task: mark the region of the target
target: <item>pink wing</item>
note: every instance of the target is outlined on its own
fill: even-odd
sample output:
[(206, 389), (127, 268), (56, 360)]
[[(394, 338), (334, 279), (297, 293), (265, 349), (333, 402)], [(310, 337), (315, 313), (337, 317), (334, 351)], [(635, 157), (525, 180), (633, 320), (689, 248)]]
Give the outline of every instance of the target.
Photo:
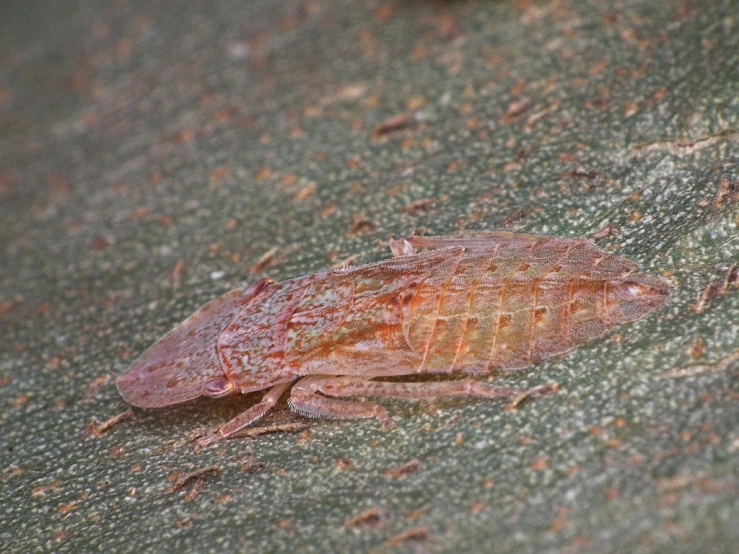
[(139, 407), (162, 407), (186, 401), (202, 395), (202, 385), (213, 378), (224, 377), (216, 347), (219, 335), (245, 306), (255, 299), (269, 280), (262, 280), (246, 290), (236, 289), (204, 305), (142, 354), (125, 374), (121, 375), (116, 382), (119, 391), (126, 402)]

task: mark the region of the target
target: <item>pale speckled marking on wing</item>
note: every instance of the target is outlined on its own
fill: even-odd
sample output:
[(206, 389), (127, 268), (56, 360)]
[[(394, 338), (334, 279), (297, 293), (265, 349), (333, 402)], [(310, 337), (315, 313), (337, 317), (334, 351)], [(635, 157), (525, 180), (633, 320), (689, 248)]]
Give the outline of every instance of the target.
[(327, 351), (325, 356), (304, 360), (300, 366), (300, 375), (318, 374), (359, 376), (366, 377), (382, 377), (407, 375), (416, 373), (422, 359), (412, 351), (405, 349), (388, 349), (377, 346), (345, 346), (339, 345)]
[(216, 350), (216, 341), (220, 333), (253, 298), (252, 287), (246, 291), (236, 289), (204, 305), (142, 354), (126, 372), (117, 379), (116, 384), (122, 396), (128, 403), (141, 407), (160, 407), (182, 402), (201, 396), (203, 383), (215, 378), (224, 376)]
[(493, 254), (489, 251), (468, 251), (461, 257), (457, 266), (448, 283), (441, 293), (438, 311), (433, 329), (428, 340), (428, 349), (421, 371), (438, 372), (453, 372), (457, 365), (458, 354), (461, 348), (470, 317), (470, 303), (476, 286), (488, 268)]
[[(434, 251), (417, 255), (391, 259), (358, 267), (343, 268), (325, 274), (305, 296), (290, 318), (285, 363), (297, 374), (321, 372), (330, 373), (335, 370), (332, 366), (337, 364), (345, 367), (349, 364), (337, 361), (337, 348), (358, 345), (369, 353), (381, 350), (396, 351), (385, 358), (386, 363), (396, 360), (405, 360), (407, 355), (412, 353), (405, 339), (404, 315), (410, 307), (404, 302), (409, 292), (420, 284), (439, 267), (449, 263), (449, 251)], [(383, 358), (377, 354), (366, 354), (374, 360)], [(365, 363), (374, 366), (375, 361)]]
[(456, 365), (459, 370), (469, 373), (482, 373), (487, 371), (487, 361), (492, 350), (496, 337), (501, 301), (501, 286), (506, 277), (505, 271), (501, 270), (495, 260), (495, 256), (492, 253), (485, 271), (471, 293), (469, 303), (469, 316), (457, 355)]
[[(491, 257), (488, 270), (468, 292), (469, 315), (464, 326), (452, 368), (446, 368), (446, 352), (453, 340), (452, 333), (446, 333), (450, 320), (443, 314), (455, 312), (458, 303), (446, 291), (442, 294), (437, 313), (441, 318), (432, 318), (433, 294), (429, 294), (426, 304), (416, 311), (417, 317), (425, 310), (425, 315), (414, 325), (419, 329), (432, 327), (434, 331), (428, 343), (433, 355), (426, 358), (437, 363), (426, 362), (425, 371), (451, 371), (456, 365), (461, 371), (474, 372), (495, 368), (512, 370), (526, 367), (538, 360), (568, 351), (579, 344), (604, 333), (610, 327), (603, 314), (604, 292), (600, 296), (594, 291), (605, 288), (605, 280), (621, 279), (638, 269), (635, 263), (602, 251), (590, 241), (503, 233), (493, 233), (464, 237), (411, 238), (408, 242), (417, 247), (442, 247), (461, 246), (466, 249), (465, 259), (488, 251)], [(585, 305), (570, 318), (570, 307), (580, 305)]]
[[(463, 248), (450, 248), (440, 251), (445, 254), (445, 259), (424, 275), (414, 288), (407, 306), (403, 314), (403, 329), (407, 342), (414, 351), (426, 360), (432, 334), (435, 327), (443, 291), (450, 281), (464, 253)], [(423, 371), (422, 367), (418, 367), (418, 371)]]
[[(460, 336), (457, 341), (447, 332), (448, 324), (444, 316), (447, 312), (454, 313), (458, 311), (461, 297), (451, 294), (446, 301), (443, 293), (430, 290), (426, 298), (414, 298), (413, 303), (416, 308), (412, 314), (413, 319), (409, 326), (418, 330), (417, 334), (410, 337), (412, 346), (430, 354), (426, 356), (424, 371), (445, 372), (451, 371), (480, 372), (487, 370), (493, 360), (505, 354), (509, 344), (506, 340), (506, 332), (500, 333), (509, 323), (507, 312), (517, 308), (522, 301), (509, 291), (506, 297), (506, 285), (516, 274), (519, 267), (528, 257), (530, 252), (541, 238), (525, 236), (520, 240), (513, 240), (512, 236), (505, 235), (506, 240), (496, 241), (487, 236), (464, 240), (441, 238), (412, 240), (414, 246), (452, 245), (464, 248), (462, 255), (463, 261), (473, 256), (483, 267), (482, 277), (478, 272), (473, 280), (467, 279), (470, 286), (466, 292), (466, 308), (469, 314), (463, 325), (456, 326)], [(444, 281), (445, 289), (453, 282), (454, 274), (441, 276), (437, 280)], [(451, 359), (445, 360), (443, 350), (452, 349)], [(525, 293), (526, 286), (516, 285), (515, 292)], [(442, 358), (441, 364), (434, 359), (438, 356)], [(506, 302), (511, 302), (512, 306), (506, 308)]]

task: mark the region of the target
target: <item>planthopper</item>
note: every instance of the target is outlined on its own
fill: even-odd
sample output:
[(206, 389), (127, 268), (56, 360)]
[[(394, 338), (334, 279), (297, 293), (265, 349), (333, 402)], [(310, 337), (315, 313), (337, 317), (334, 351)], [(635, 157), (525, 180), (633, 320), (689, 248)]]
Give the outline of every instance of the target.
[[(664, 304), (670, 293), (667, 282), (639, 271), (636, 263), (598, 248), (591, 240), (497, 232), (443, 237), (415, 237), (389, 242), (394, 258), (365, 265), (328, 270), (282, 282), (262, 280), (245, 289), (236, 289), (206, 304), (143, 353), (116, 382), (121, 395), (130, 405), (151, 408), (167, 406), (203, 396), (214, 398), (268, 389), (261, 401), (197, 442), (203, 446), (231, 435), (264, 415), (292, 385), (288, 401), (292, 411), (308, 417), (347, 418), (376, 418), (383, 427), (393, 423), (379, 403), (345, 399), (351, 397), (389, 397), (412, 400), (451, 396), (515, 397), (523, 392), (474, 379), (494, 371), (513, 371), (566, 352), (601, 335), (620, 324), (637, 320)], [(402, 382), (402, 377), (421, 374), (457, 374), (463, 378), (429, 382)]]

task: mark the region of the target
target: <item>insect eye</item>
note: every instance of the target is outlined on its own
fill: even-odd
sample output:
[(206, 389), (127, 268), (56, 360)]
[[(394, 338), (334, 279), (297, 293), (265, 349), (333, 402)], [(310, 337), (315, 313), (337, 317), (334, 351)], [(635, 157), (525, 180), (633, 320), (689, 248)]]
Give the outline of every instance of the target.
[(235, 387), (235, 383), (223, 378), (217, 378), (206, 382), (202, 386), (202, 391), (203, 395), (213, 398), (217, 398), (225, 396), (234, 391)]

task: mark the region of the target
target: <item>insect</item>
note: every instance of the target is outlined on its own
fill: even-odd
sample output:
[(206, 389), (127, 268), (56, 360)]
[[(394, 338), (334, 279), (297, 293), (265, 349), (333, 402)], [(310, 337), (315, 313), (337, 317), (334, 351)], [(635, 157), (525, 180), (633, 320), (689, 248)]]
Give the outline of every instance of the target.
[(566, 351), (602, 335), (619, 324), (638, 320), (666, 302), (670, 285), (660, 279), (638, 271), (637, 263), (601, 250), (590, 240), (496, 232), (443, 237), (416, 237), (390, 241), (392, 259), (360, 266), (329, 270), (282, 282), (264, 279), (246, 289), (236, 289), (206, 304), (142, 354), (116, 384), (127, 403), (146, 408), (163, 407), (203, 396), (214, 398), (269, 389), (261, 401), (197, 442), (203, 446), (227, 437), (263, 416), (295, 381), (288, 400), (292, 410), (307, 417), (376, 418), (383, 427), (393, 425), (382, 405), (342, 399), (358, 396), (428, 399), (444, 396), (515, 397), (523, 392), (468, 378), (434, 382), (400, 382), (380, 379), (421, 374), (481, 375), (496, 370), (516, 370)]

